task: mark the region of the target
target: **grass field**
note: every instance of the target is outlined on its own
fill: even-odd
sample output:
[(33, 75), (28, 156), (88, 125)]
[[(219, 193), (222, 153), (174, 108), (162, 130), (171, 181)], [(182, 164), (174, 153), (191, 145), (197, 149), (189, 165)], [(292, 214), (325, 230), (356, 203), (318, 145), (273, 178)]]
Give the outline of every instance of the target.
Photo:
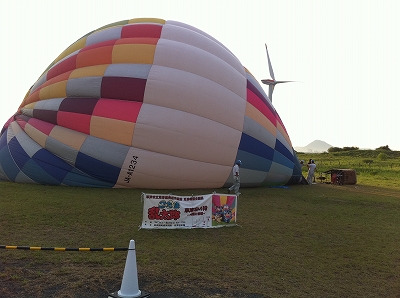
[[(243, 189), (238, 204), (238, 226), (230, 228), (182, 230), (138, 230), (142, 217), (141, 193), (172, 193), (176, 195), (205, 194), (211, 190), (181, 190), (171, 191), (75, 188), (20, 184), (0, 181), (0, 245), (42, 246), (47, 247), (127, 247), (130, 239), (135, 239), (140, 290), (150, 292), (152, 297), (385, 297), (400, 297), (400, 190), (398, 186), (397, 166), (393, 166), (387, 173), (388, 179), (382, 179), (381, 174), (359, 173), (357, 184), (340, 186), (325, 184), (271, 188), (264, 187)], [(0, 249), (0, 297), (103, 297), (120, 289), (127, 252), (70, 252), (10, 250)], [(320, 155), (313, 155), (321, 171), (322, 163), (332, 162)], [(299, 158), (305, 159), (309, 156), (299, 154)]]

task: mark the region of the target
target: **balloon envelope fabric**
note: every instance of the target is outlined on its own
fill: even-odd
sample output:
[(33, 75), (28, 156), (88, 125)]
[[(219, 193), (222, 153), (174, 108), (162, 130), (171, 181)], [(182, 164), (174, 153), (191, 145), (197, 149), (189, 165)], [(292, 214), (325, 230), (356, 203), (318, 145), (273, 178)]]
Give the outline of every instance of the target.
[(95, 187), (117, 187), (163, 189), (220, 188), (232, 183), (232, 166), (238, 158), (242, 160), (241, 174), (242, 186), (255, 186), (267, 184), (285, 184), (294, 176), (300, 175), (298, 162), (287, 133), (281, 120), (261, 86), (251, 74), (227, 48), (211, 36), (189, 25), (174, 21), (147, 18), (128, 20), (108, 25), (91, 32), (68, 47), (44, 72), (28, 92), (17, 111), (2, 128), (0, 139), (0, 178), (16, 182)]

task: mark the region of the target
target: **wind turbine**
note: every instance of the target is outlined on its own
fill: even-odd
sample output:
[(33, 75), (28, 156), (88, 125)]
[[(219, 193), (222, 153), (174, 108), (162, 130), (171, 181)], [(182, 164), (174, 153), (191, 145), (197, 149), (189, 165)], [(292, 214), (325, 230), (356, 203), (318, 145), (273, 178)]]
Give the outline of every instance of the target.
[(269, 55), (267, 47), (267, 45), (265, 44), (268, 62), (269, 70), (271, 78), (272, 79), (265, 79), (261, 80), (261, 82), (269, 86), (269, 91), (268, 96), (272, 103), (272, 95), (276, 84), (283, 83), (291, 82), (293, 81), (276, 81), (275, 78), (272, 66)]

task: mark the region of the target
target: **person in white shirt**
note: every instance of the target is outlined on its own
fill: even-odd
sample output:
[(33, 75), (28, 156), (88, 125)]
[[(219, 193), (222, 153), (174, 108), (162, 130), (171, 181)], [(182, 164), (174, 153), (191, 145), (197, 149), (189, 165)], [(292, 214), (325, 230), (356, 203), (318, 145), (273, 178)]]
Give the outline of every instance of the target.
[(236, 195), (240, 195), (239, 189), (240, 187), (240, 180), (239, 169), (242, 163), (241, 160), (237, 160), (235, 164), (232, 169), (232, 173), (234, 182), (232, 186), (230, 188), (229, 186), (228, 192), (229, 194), (232, 190), (234, 191)]
[(315, 166), (314, 160), (310, 159), (309, 163), (307, 164), (308, 170), (307, 181), (309, 185), (311, 185), (313, 181), (314, 175), (316, 168), (316, 164)]

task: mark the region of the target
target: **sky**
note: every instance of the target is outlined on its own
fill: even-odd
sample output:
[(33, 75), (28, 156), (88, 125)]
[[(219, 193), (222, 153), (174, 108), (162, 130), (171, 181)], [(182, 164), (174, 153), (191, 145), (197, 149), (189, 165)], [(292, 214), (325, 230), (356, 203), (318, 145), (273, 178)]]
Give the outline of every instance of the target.
[[(397, 89), (400, 64), (399, 20), (400, 2), (385, 0), (380, 1), (346, 0), (327, 1), (313, 0), (243, 0), (239, 1), (213, 0), (115, 0), (111, 1), (95, 0), (71, 0), (67, 1), (49, 0), (28, 1), (14, 0), (2, 4), (1, 17), (1, 56), (2, 71), (0, 81), (2, 93), (0, 100), (0, 127), (16, 112), (28, 90), (52, 61), (68, 46), (87, 33), (109, 23), (133, 18), (152, 17), (186, 23), (206, 32), (224, 44), (259, 81), (270, 78), (265, 49), (267, 43), (276, 80), (290, 80), (296, 82), (277, 85), (273, 95), (273, 103), (285, 126), (294, 147), (303, 147), (315, 140), (322, 140), (335, 147), (355, 146), (361, 149), (373, 149), (388, 145), (391, 150), (400, 150), (399, 97)], [(269, 86), (263, 85), (267, 94)]]

